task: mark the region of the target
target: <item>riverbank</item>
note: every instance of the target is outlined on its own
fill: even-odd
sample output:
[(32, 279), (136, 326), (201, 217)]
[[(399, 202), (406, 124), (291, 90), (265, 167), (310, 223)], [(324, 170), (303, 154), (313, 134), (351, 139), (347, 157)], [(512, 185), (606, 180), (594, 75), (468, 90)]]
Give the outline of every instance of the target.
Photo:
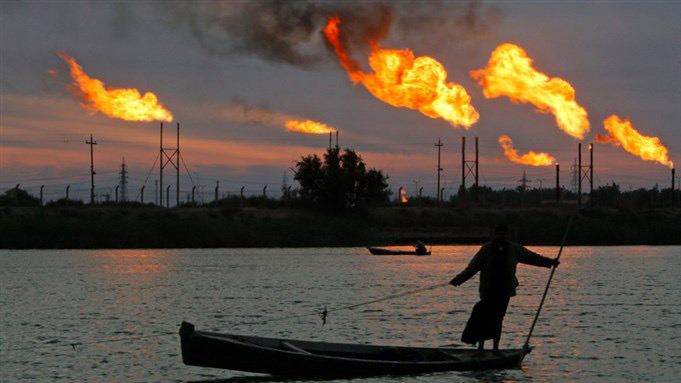
[[(385, 207), (344, 215), (333, 215), (301, 209), (267, 208), (200, 207), (168, 209), (149, 207), (84, 206), (80, 207), (4, 207), (0, 215), (0, 248), (11, 249), (84, 248), (209, 248), (232, 247), (317, 247), (406, 245), (421, 240), (428, 244), (478, 244), (487, 241), (492, 228), (500, 222), (511, 226), (513, 239), (524, 245), (559, 245), (573, 209), (563, 208), (518, 208), (500, 209), (433, 207)], [(624, 210), (599, 208), (582, 210), (576, 215), (567, 241), (567, 245), (681, 245), (681, 209)]]

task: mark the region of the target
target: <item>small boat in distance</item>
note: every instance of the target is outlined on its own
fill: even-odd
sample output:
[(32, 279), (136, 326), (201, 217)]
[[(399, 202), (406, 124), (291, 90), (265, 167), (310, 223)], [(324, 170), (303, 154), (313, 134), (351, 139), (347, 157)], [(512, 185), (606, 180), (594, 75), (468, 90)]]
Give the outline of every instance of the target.
[(180, 331), (182, 358), (185, 365), (208, 367), (294, 377), (339, 377), (426, 373), (444, 371), (460, 371), (515, 368), (519, 367), (524, 357), (531, 349), (517, 349), (501, 350), (500, 355), (487, 354), (479, 357), (475, 356), (476, 350), (445, 347), (433, 348), (333, 343), (281, 339), (197, 331), (193, 325), (183, 321)]
[(411, 255), (424, 256), (432, 254), (430, 251), (422, 252), (413, 251), (405, 250), (392, 250), (383, 248), (373, 247), (367, 247), (371, 254), (376, 255)]

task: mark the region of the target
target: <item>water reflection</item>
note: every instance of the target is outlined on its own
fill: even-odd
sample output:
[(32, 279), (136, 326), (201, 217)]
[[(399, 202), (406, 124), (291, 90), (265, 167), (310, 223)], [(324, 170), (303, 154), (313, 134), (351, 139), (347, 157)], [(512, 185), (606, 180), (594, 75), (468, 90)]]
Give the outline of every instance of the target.
[(114, 271), (118, 273), (156, 273), (162, 270), (162, 268), (168, 266), (162, 259), (158, 259), (161, 255), (158, 250), (138, 250), (132, 249), (130, 250), (112, 250), (96, 251), (94, 255), (101, 264), (104, 269)]
[[(447, 281), (466, 266), (478, 246), (434, 247), (431, 257), (370, 256), (364, 248), (322, 249), (239, 249), (59, 251), (0, 251), (0, 304), (2, 308), (0, 340), (0, 381), (33, 382), (48, 377), (70, 381), (206, 381), (244, 382), (287, 381), (264, 376), (183, 366), (180, 356), (178, 336), (171, 336), (55, 350), (3, 352), (10, 346), (31, 346), (53, 341), (66, 343), (177, 331), (180, 320), (188, 320), (205, 329), (246, 334), (339, 342), (434, 346), (459, 342), (461, 332), (478, 295), (476, 279), (456, 288), (444, 287), (415, 295), (332, 313), (324, 327), (317, 316), (254, 324), (254, 318), (280, 318), (363, 302)], [(681, 247), (566, 247), (531, 342), (535, 348), (525, 360), (523, 369), (482, 373), (444, 373), (402, 378), (392, 377), (360, 379), (364, 382), (406, 382), (555, 381), (676, 381), (681, 358)], [(519, 295), (512, 299), (504, 325), (502, 347), (519, 347), (524, 341), (548, 277), (548, 270), (521, 265), (518, 269)], [(553, 258), (558, 247), (532, 247), (534, 251)]]

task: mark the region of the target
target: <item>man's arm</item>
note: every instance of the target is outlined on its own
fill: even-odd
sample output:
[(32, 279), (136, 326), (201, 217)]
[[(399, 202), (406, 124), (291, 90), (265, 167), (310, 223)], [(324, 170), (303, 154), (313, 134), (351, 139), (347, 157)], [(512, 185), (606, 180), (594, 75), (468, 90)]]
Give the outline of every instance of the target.
[(483, 248), (481, 248), (472, 259), (464, 270), (454, 277), (450, 282), (451, 285), (457, 286), (461, 285), (477, 273), (481, 269), (483, 261), (484, 254)]
[(550, 258), (542, 256), (529, 250), (522, 246), (517, 245), (518, 249), (517, 254), (517, 258), (520, 263), (522, 263), (536, 266), (547, 267), (557, 266), (559, 262), (555, 259)]

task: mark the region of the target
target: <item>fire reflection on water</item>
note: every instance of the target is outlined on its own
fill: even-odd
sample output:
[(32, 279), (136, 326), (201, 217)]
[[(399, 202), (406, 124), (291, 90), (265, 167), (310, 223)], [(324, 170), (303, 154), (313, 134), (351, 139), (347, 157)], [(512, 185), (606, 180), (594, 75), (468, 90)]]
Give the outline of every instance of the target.
[(158, 259), (159, 257), (158, 251), (152, 250), (132, 250), (126, 249), (124, 250), (108, 250), (103, 252), (99, 251), (95, 254), (101, 263), (103, 259), (106, 259), (100, 266), (107, 271), (114, 271), (123, 274), (151, 274), (160, 272), (167, 264)]

